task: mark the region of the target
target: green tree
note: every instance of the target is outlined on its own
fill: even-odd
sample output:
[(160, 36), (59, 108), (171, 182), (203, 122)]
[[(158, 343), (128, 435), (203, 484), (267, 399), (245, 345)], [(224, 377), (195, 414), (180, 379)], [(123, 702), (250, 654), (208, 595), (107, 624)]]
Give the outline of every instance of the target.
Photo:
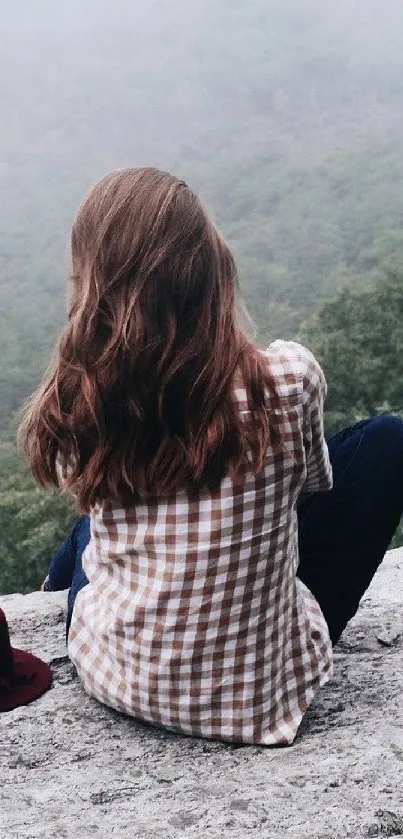
[(0, 492), (0, 595), (18, 591), (24, 593), (39, 587), (45, 577), (49, 560), (53, 552), (65, 539), (75, 517), (72, 503), (62, 495), (55, 493), (46, 494), (36, 486), (28, 474), (21, 471), (4, 482)]
[(332, 432), (345, 425), (370, 415), (387, 412), (403, 414), (403, 274), (390, 273), (370, 290), (360, 292), (345, 288), (334, 300), (324, 304), (320, 310), (300, 332), (300, 340), (306, 343), (314, 351), (324, 368), (328, 383), (328, 395), (326, 405), (326, 426), (328, 431)]

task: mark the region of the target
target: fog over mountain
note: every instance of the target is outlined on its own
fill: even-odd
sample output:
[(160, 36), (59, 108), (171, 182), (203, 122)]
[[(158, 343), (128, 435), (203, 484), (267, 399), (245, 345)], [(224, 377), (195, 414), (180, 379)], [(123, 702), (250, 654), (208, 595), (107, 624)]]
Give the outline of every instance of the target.
[[(234, 246), (241, 267), (244, 289), (264, 341), (280, 328), (291, 335), (314, 306), (346, 282), (365, 284), (382, 264), (401, 260), (400, 229), (403, 211), (401, 138), (403, 133), (403, 6), (399, 0), (339, 0), (335, 5), (316, 0), (251, 0), (155, 0), (147, 3), (124, 0), (73, 0), (65, 5), (46, 0), (21, 0), (13, 5), (1, 0), (0, 69), (2, 81), (0, 151), (3, 218), (0, 233), (1, 275), (1, 380), (9, 396), (2, 400), (2, 411), (16, 406), (22, 393), (6, 384), (9, 368), (34, 366), (27, 379), (37, 375), (63, 317), (66, 241), (77, 202), (91, 183), (109, 169), (130, 165), (150, 164), (168, 168), (187, 178), (200, 192)], [(20, 316), (27, 300), (30, 308)]]
[(341, 288), (370, 289), (387, 266), (400, 270), (403, 259), (403, 3), (399, 0), (337, 0), (336, 4), (315, 0), (70, 0), (67, 4), (47, 0), (0, 0), (0, 178), (1, 200), (0, 251), (0, 484), (16, 466), (13, 414), (38, 381), (65, 316), (66, 256), (69, 229), (78, 202), (90, 185), (111, 168), (152, 164), (176, 172), (197, 189), (230, 241), (239, 263), (245, 295), (263, 345), (275, 337), (294, 337), (317, 309)]

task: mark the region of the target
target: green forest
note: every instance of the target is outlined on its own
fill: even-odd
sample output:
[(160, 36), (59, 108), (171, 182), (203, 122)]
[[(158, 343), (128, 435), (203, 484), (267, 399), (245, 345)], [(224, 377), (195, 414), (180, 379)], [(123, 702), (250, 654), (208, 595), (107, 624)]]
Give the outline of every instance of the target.
[(70, 501), (38, 490), (18, 456), (15, 439), (20, 407), (40, 379), (66, 315), (67, 255), (69, 231), (78, 201), (93, 182), (108, 170), (129, 165), (156, 165), (181, 175), (195, 188), (229, 240), (238, 261), (244, 294), (262, 347), (279, 337), (300, 339), (318, 354), (330, 386), (325, 415), (328, 434), (367, 415), (385, 411), (403, 413), (402, 337), (403, 289), (403, 10), (400, 0), (342, 0), (326, 5), (322, 0), (249, 0), (162, 0), (143, 4), (97, 0), (73, 0), (62, 9), (49, 0), (23, 1), (14, 9), (10, 3), (0, 25), (0, 69), (4, 83), (1, 94), (0, 180), (3, 211), (0, 241), (0, 594), (39, 587), (50, 555), (64, 537), (75, 514)]

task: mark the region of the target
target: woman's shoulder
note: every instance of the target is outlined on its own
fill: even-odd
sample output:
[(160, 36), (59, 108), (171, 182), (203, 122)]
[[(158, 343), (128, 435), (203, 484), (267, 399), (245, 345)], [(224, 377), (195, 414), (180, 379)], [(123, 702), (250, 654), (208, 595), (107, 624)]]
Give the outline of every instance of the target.
[(295, 387), (300, 393), (307, 389), (310, 390), (312, 383), (323, 379), (323, 373), (319, 363), (311, 351), (306, 347), (295, 341), (275, 340), (263, 353), (269, 364), (271, 373), (276, 382), (280, 394), (288, 395)]
[(319, 366), (315, 357), (309, 349), (296, 341), (287, 341), (278, 339), (269, 345), (264, 354), (272, 364), (282, 364), (287, 367), (292, 367), (298, 375), (305, 373), (308, 367)]

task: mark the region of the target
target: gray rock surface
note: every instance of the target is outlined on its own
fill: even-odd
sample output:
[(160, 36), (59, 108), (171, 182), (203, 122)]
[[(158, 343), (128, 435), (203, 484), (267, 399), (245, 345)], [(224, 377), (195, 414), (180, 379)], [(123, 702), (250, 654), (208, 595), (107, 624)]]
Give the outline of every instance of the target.
[(0, 839), (60, 839), (73, 836), (82, 839), (158, 839), (249, 839), (340, 839), (403, 835), (403, 550), (389, 553), (358, 613), (335, 653), (335, 676), (309, 711), (295, 746), (285, 749), (238, 747), (173, 735), (147, 726), (109, 710), (86, 696), (67, 658), (64, 643), (65, 594), (34, 593), (0, 598), (9, 620), (13, 644), (33, 651), (51, 663), (54, 671), (54, 688), (32, 705), (0, 715)]

